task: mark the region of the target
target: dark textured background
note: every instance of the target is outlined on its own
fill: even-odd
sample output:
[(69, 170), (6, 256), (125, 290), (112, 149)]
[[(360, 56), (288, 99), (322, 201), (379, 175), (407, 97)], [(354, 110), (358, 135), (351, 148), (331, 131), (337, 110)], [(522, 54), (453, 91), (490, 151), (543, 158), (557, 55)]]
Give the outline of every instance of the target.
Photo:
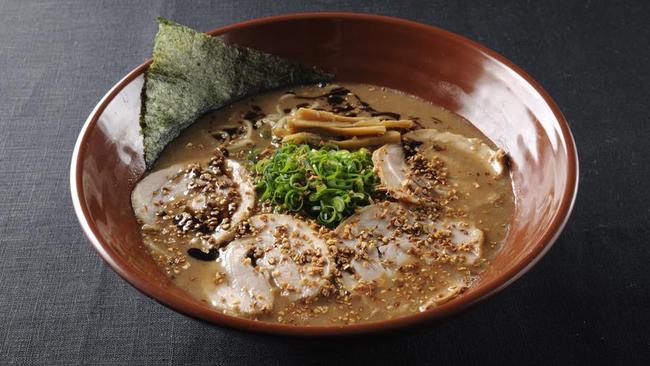
[[(648, 2), (498, 1), (381, 2), (377, 1), (240, 1), (198, 2), (148, 1), (146, 6), (120, 1), (69, 1), (45, 2), (0, 0), (0, 364), (259, 364), (364, 364), (368, 362), (439, 364), (650, 364), (650, 218), (648, 186), (650, 157), (649, 134), (650, 31)], [(569, 225), (548, 255), (525, 276), (498, 295), (452, 319), (423, 330), (384, 337), (359, 337), (342, 341), (270, 338), (217, 328), (182, 316), (141, 295), (104, 265), (83, 236), (72, 211), (67, 174), (72, 148), (83, 121), (101, 96), (126, 73), (150, 55), (157, 14), (205, 30), (250, 18), (279, 13), (318, 10), (360, 11), (393, 15), (439, 26), (479, 41), (508, 57), (540, 81), (559, 104), (570, 123), (577, 142), (581, 166), (580, 193)]]

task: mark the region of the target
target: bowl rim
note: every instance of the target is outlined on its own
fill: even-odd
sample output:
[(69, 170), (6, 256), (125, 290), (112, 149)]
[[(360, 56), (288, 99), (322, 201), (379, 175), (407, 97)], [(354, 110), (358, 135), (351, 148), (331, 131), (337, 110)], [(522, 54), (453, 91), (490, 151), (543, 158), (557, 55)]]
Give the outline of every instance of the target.
[(373, 333), (407, 327), (440, 319), (461, 311), (497, 293), (519, 278), (544, 256), (558, 238), (568, 220), (576, 199), (579, 179), (578, 157), (574, 139), (566, 120), (556, 103), (538, 82), (524, 71), (502, 55), (472, 40), (438, 27), (400, 18), (366, 13), (336, 12), (307, 12), (258, 18), (216, 28), (206, 33), (213, 35), (221, 35), (230, 31), (258, 25), (294, 20), (331, 18), (364, 20), (396, 26), (407, 27), (439, 36), (477, 50), (509, 68), (533, 88), (550, 108), (559, 125), (567, 152), (568, 181), (558, 209), (547, 230), (537, 239), (531, 252), (509, 269), (498, 274), (479, 288), (452, 301), (427, 311), (389, 320), (336, 326), (320, 326), (290, 325), (258, 321), (222, 314), (185, 298), (166, 292), (160, 287), (129, 271), (127, 262), (97, 234), (97, 228), (90, 219), (90, 211), (86, 205), (82, 182), (81, 158), (85, 153), (88, 135), (107, 106), (121, 90), (144, 72), (152, 62), (149, 58), (126, 75), (105, 94), (91, 112), (81, 129), (73, 151), (70, 169), (70, 186), (74, 210), (85, 235), (104, 261), (120, 276), (145, 295), (174, 310), (194, 318), (237, 329), (267, 334), (315, 336)]

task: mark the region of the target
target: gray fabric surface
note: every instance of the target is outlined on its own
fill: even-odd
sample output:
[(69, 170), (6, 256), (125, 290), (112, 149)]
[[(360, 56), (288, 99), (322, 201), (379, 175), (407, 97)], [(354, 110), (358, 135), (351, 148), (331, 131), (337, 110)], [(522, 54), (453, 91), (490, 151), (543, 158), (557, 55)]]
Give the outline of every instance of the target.
[[(648, 117), (650, 39), (648, 2), (514, 2), (316, 1), (198, 1), (190, 3), (156, 0), (143, 5), (121, 1), (69, 1), (45, 2), (0, 0), (0, 364), (303, 364), (380, 363), (425, 364), (580, 364), (595, 363), (637, 365), (650, 364), (650, 277), (647, 270), (650, 261), (648, 187), (650, 157)], [(312, 10), (337, 10), (382, 13), (437, 25), (481, 42), (505, 55), (537, 78), (554, 97), (571, 123), (581, 158), (581, 189), (573, 216), (556, 245), (536, 267), (502, 293), (456, 317), (421, 330), (380, 337), (361, 337), (342, 340), (308, 340), (257, 336), (214, 327), (178, 314), (141, 295), (104, 265), (83, 236), (75, 218), (69, 196), (68, 175), (70, 155), (80, 127), (99, 98), (126, 73), (150, 55), (157, 14), (204, 30), (263, 15)]]

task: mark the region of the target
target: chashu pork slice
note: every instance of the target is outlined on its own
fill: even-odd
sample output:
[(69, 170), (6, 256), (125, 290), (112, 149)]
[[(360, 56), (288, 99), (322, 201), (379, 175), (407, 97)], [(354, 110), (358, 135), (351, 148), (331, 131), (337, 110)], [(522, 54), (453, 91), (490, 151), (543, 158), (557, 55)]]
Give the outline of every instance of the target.
[(418, 151), (425, 160), (430, 161), (443, 161), (446, 175), (447, 185), (436, 186), (436, 192), (445, 195), (449, 193), (460, 192), (464, 195), (471, 195), (472, 199), (462, 199), (458, 205), (467, 212), (479, 210), (483, 207), (490, 207), (503, 198), (501, 194), (494, 192), (487, 194), (481, 194), (476, 191), (477, 186), (476, 175), (488, 175), (495, 178), (493, 184), (507, 184), (507, 181), (497, 179), (507, 173), (507, 156), (504, 151), (500, 149), (494, 150), (480, 140), (448, 132), (440, 132), (434, 129), (424, 129), (409, 132), (403, 136), (406, 143), (413, 142), (420, 144)]
[(434, 192), (441, 195), (447, 193), (447, 188), (441, 186), (435, 182), (428, 180), (413, 173), (412, 167), (408, 163), (402, 145), (398, 144), (387, 144), (374, 151), (372, 157), (375, 171), (380, 179), (381, 184), (379, 189), (385, 191), (394, 198), (407, 203), (428, 205), (432, 203), (431, 197), (429, 197), (423, 192)]
[[(406, 143), (414, 142), (421, 146), (417, 149), (424, 159), (434, 165), (439, 161), (444, 162), (444, 173), (449, 185), (443, 185), (414, 173), (411, 164), (407, 158), (401, 145), (397, 144), (385, 145), (375, 151), (372, 157), (375, 169), (381, 182), (380, 189), (384, 190), (393, 197), (403, 202), (418, 204), (428, 204), (433, 202), (433, 195), (439, 195), (443, 197), (455, 190), (451, 188), (457, 188), (463, 192), (474, 191), (475, 178), (467, 171), (476, 172), (480, 174), (487, 173), (496, 178), (501, 177), (507, 169), (506, 163), (507, 157), (502, 149), (494, 150), (478, 139), (447, 132), (440, 132), (434, 129), (421, 129), (406, 133), (403, 138)], [(475, 209), (477, 205), (492, 204), (501, 197), (492, 195), (483, 199), (467, 209)]]
[(364, 207), (339, 225), (335, 231), (339, 239), (339, 252), (351, 254), (348, 265), (343, 267), (342, 283), (345, 288), (353, 292), (368, 285), (381, 286), (396, 275), (398, 270), (411, 263), (429, 263), (444, 256), (456, 263), (471, 265), (475, 264), (482, 254), (482, 247), (484, 239), (483, 232), (472, 225), (458, 220), (429, 220), (426, 215), (420, 215), (399, 203), (383, 202)]
[[(214, 206), (216, 201), (223, 199), (229, 200), (234, 196), (240, 198), (236, 201), (236, 207), (230, 216), (229, 220), (216, 226), (211, 234), (214, 244), (219, 245), (233, 238), (236, 226), (251, 215), (255, 205), (255, 192), (252, 180), (245, 168), (239, 163), (230, 159), (225, 159), (224, 163), (225, 171), (211, 167), (203, 167), (196, 164), (177, 164), (150, 174), (143, 178), (135, 187), (131, 196), (131, 201), (136, 217), (140, 223), (156, 227), (160, 225), (158, 214), (166, 204), (182, 201), (189, 212), (194, 215), (203, 215)], [(211, 176), (208, 181), (204, 174)], [(179, 212), (170, 212), (177, 215)]]
[(456, 153), (468, 155), (480, 162), (492, 176), (497, 177), (503, 175), (506, 170), (506, 153), (501, 149), (494, 150), (478, 138), (470, 138), (449, 132), (441, 132), (435, 129), (420, 129), (409, 132), (403, 136), (405, 141), (416, 141), (431, 146), (435, 145), (442, 148), (453, 150), (449, 153)]
[(312, 298), (322, 293), (325, 288), (331, 284), (331, 261), (326, 241), (306, 222), (288, 215), (276, 214), (261, 214), (250, 218), (249, 223), (255, 234), (242, 238), (236, 239), (221, 249), (221, 255), (217, 261), (219, 281), (216, 289), (208, 284), (206, 291), (212, 305), (221, 309), (245, 315), (256, 315), (269, 312), (273, 307), (274, 301), (279, 297), (284, 297), (292, 301)]
[[(413, 245), (406, 237), (396, 235), (391, 220), (397, 215), (401, 214), (403, 210), (402, 205), (391, 203), (379, 203), (367, 206), (361, 209), (340, 224), (335, 231), (339, 238), (339, 252), (352, 254), (347, 263), (343, 268), (342, 277), (344, 287), (352, 291), (367, 284), (383, 285), (386, 281), (395, 276), (395, 271), (402, 265), (414, 260), (407, 252)], [(403, 216), (409, 218), (408, 214)]]
[(173, 201), (176, 197), (183, 196), (190, 179), (183, 171), (185, 167), (183, 164), (176, 164), (166, 168), (152, 173), (143, 178), (135, 187), (131, 195), (131, 202), (137, 219), (143, 224), (156, 225), (156, 215), (160, 209), (162, 203)]
[(410, 179), (411, 173), (411, 169), (407, 164), (402, 146), (399, 144), (387, 144), (374, 151), (372, 157), (375, 171), (380, 179), (381, 185), (379, 188), (385, 191), (395, 198), (410, 203), (420, 203), (421, 198), (413, 193), (416, 187), (414, 182)]
[(239, 314), (254, 315), (268, 312), (272, 309), (275, 297), (273, 288), (266, 274), (257, 268), (251, 258), (251, 254), (254, 249), (254, 239), (237, 239), (230, 243), (221, 253), (218, 261), (221, 266), (217, 275), (217, 284), (216, 289), (210, 286), (206, 288), (208, 297), (213, 306)]
[(273, 283), (279, 290), (280, 295), (288, 298), (293, 301), (318, 296), (331, 282), (332, 262), (326, 240), (320, 237), (318, 231), (313, 228), (311, 224), (289, 215), (279, 214), (262, 214), (254, 216), (249, 219), (250, 225), (256, 231), (255, 241), (256, 255), (259, 257), (256, 262), (259, 267), (268, 273)]

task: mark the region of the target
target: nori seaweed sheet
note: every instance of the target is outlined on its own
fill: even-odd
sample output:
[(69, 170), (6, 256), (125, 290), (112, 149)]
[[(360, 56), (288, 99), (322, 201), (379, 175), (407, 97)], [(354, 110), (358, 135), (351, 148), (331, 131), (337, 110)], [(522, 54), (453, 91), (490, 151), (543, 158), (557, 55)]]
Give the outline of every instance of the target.
[(142, 93), (140, 122), (144, 143), (144, 155), (147, 168), (151, 167), (165, 147), (185, 129), (208, 111), (218, 109), (241, 98), (283, 86), (309, 84), (330, 80), (333, 76), (315, 67), (305, 67), (283, 58), (252, 49), (225, 44), (219, 37), (213, 37), (166, 19), (158, 17), (159, 30), (155, 38), (153, 53), (153, 62), (145, 73), (145, 82)]

